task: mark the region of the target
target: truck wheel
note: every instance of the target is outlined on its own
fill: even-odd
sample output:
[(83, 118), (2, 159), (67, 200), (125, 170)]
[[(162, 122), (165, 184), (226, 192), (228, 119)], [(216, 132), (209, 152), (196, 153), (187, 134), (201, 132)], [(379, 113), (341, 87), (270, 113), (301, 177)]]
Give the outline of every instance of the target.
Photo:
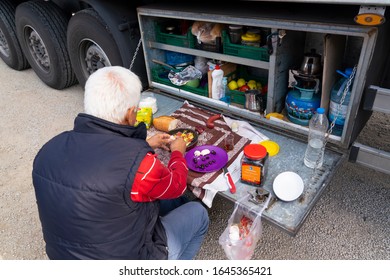
[(0, 2), (0, 56), (5, 63), (10, 67), (16, 70), (23, 70), (30, 67), (24, 55), (19, 43), (16, 33), (15, 21), (14, 16), (15, 12), (15, 8), (8, 0), (4, 0)]
[(76, 13), (69, 21), (67, 36), (68, 47), (73, 68), (80, 85), (84, 87), (87, 79), (94, 72), (99, 69), (107, 66), (122, 65), (122, 60), (120, 56), (119, 51), (111, 34), (107, 26), (94, 9), (86, 9)]
[(66, 31), (68, 19), (64, 13), (54, 4), (51, 2), (33, 0), (20, 4), (16, 9), (16, 15), (15, 13), (17, 35), (26, 58), (37, 75), (44, 83), (51, 87), (59, 90), (69, 87), (77, 82), (70, 61), (66, 45)]

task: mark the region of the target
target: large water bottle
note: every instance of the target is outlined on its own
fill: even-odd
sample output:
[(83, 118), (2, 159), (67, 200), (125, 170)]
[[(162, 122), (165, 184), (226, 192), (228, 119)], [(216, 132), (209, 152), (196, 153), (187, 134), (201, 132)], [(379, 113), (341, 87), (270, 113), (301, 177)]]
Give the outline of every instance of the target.
[(353, 69), (351, 68), (346, 68), (344, 72), (337, 70), (337, 72), (342, 76), (333, 86), (331, 92), (331, 97), (329, 109), (329, 121), (332, 123), (335, 118), (337, 117), (335, 124), (332, 130), (332, 134), (339, 136), (341, 136), (345, 122), (346, 117), (350, 100), (352, 85), (352, 80), (342, 105), (340, 105), (343, 94), (352, 73)]
[(322, 166), (323, 162), (324, 151), (323, 146), (325, 145), (325, 141), (326, 133), (328, 128), (329, 122), (325, 113), (325, 109), (320, 107), (321, 108), (317, 108), (316, 112), (309, 122), (309, 128), (308, 143), (305, 154), (304, 159), (304, 163), (307, 167), (312, 168), (319, 168)]

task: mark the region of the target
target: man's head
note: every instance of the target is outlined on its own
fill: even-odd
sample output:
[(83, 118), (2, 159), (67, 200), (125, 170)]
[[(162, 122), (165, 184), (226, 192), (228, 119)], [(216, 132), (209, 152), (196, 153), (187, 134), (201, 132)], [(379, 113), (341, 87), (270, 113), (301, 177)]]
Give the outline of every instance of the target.
[(84, 101), (84, 111), (86, 113), (111, 122), (121, 124), (128, 123), (127, 120), (128, 110), (133, 107), (134, 107), (136, 111), (139, 102), (142, 89), (142, 84), (138, 76), (126, 68), (118, 66), (111, 66), (102, 68), (93, 73), (88, 79), (85, 86)]

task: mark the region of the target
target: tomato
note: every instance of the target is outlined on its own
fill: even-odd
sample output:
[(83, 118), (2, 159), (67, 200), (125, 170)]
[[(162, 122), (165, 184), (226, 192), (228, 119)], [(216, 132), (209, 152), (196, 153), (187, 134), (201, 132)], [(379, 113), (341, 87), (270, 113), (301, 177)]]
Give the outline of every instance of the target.
[(243, 92), (247, 92), (245, 91), (250, 90), (250, 87), (248, 85), (244, 85), (240, 87), (239, 90), (239, 91)]

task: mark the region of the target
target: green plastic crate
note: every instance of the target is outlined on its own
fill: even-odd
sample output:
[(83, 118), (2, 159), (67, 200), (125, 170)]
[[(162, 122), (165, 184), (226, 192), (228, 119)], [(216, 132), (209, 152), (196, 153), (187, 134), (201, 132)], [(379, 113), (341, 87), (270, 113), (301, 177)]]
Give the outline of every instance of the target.
[[(226, 76), (229, 82), (232, 80), (236, 80), (240, 78), (244, 78), (246, 81), (253, 80), (259, 81), (262, 85), (263, 86), (267, 85), (268, 81), (266, 78), (254, 76), (249, 74), (245, 68), (246, 67), (239, 67), (237, 70), (227, 75)], [(240, 105), (244, 105), (245, 103), (245, 93), (238, 90), (229, 90), (230, 100), (231, 103), (235, 103)]]
[(169, 34), (162, 31), (163, 29), (162, 23), (158, 22), (155, 22), (155, 32), (156, 40), (157, 42), (176, 46), (190, 48), (195, 48), (195, 38), (192, 33), (191, 31), (191, 27), (188, 29), (187, 34), (183, 35)]
[(181, 89), (195, 94), (207, 97), (209, 96), (208, 91), (208, 86), (207, 84), (202, 87), (198, 87), (196, 88), (184, 85), (183, 86), (179, 86), (175, 85), (169, 80), (168, 75), (168, 74), (170, 70), (168, 70), (163, 67), (156, 67), (152, 69), (152, 80), (155, 82), (167, 85), (172, 87)]
[(223, 52), (224, 54), (236, 56), (246, 58), (257, 60), (266, 61), (268, 62), (269, 60), (268, 48), (264, 47), (258, 47), (248, 46), (237, 44), (235, 44), (231, 43), (230, 38), (225, 29), (222, 31), (223, 47)]

